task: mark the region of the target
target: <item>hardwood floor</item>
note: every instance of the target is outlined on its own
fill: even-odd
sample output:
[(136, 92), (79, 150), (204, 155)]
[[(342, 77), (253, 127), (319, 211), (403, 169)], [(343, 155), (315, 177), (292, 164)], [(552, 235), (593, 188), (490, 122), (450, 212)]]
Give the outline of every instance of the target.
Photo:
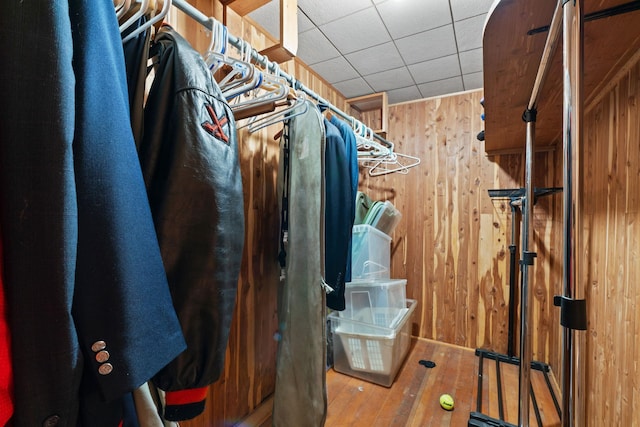
[[(478, 359), (474, 350), (428, 340), (413, 338), (409, 352), (392, 386), (388, 388), (339, 373), (331, 369), (327, 373), (328, 399), (329, 404), (325, 427), (417, 427), (446, 426), (460, 427), (467, 426), (471, 412), (477, 411)], [(502, 384), (504, 421), (518, 425), (518, 366), (501, 362), (500, 375)], [(543, 427), (561, 426), (560, 420), (543, 375), (540, 371), (531, 370), (531, 382), (534, 389)], [(482, 414), (499, 420), (499, 411), (495, 361), (484, 358), (483, 370)], [(271, 423), (264, 411), (262, 418), (245, 419), (240, 425), (244, 427), (271, 427)], [(451, 412), (440, 408), (439, 398), (444, 393), (451, 394), (456, 405)], [(419, 364), (420, 359), (432, 361), (437, 365), (431, 369)], [(530, 426), (538, 426), (535, 411), (531, 409)], [(553, 377), (550, 373), (551, 383), (559, 396)], [(271, 407), (270, 399), (266, 404)]]

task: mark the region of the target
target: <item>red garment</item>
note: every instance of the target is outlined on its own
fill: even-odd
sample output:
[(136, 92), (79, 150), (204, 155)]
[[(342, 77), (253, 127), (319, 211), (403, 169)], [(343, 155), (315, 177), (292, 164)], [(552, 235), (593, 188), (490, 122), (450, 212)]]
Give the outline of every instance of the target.
[(0, 241), (0, 426), (5, 426), (13, 414), (13, 382), (10, 351), (10, 339), (5, 302), (5, 292), (3, 280), (2, 255), (2, 247)]

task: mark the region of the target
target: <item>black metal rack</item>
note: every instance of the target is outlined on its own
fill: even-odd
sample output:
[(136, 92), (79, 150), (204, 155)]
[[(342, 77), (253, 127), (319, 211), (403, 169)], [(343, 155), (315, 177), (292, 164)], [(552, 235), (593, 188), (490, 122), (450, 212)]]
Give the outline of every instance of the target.
[[(476, 354), (478, 357), (478, 365), (477, 404), (476, 411), (470, 413), (470, 418), (468, 423), (468, 427), (517, 427), (505, 420), (504, 410), (505, 394), (502, 389), (501, 366), (504, 363), (519, 366), (520, 362), (520, 358), (505, 355), (485, 350), (477, 349)], [(494, 418), (482, 413), (484, 374), (484, 363), (485, 359), (491, 360), (495, 361), (498, 406), (499, 418)], [(561, 418), (561, 410), (559, 402), (549, 376), (550, 368), (547, 364), (536, 361), (531, 361), (531, 369), (542, 373), (544, 377), (547, 389), (552, 398), (559, 417)], [(543, 427), (542, 418), (534, 390), (530, 384), (530, 396), (538, 426)]]

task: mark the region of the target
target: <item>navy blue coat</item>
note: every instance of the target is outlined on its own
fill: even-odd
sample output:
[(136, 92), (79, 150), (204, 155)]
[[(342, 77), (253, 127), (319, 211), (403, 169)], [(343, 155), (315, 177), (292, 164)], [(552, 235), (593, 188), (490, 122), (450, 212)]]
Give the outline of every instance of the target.
[(325, 280), (334, 290), (327, 295), (327, 307), (336, 310), (345, 310), (345, 283), (347, 260), (349, 256), (353, 216), (352, 212), (355, 201), (351, 189), (351, 183), (345, 145), (339, 130), (325, 118), (324, 121), (326, 134), (325, 167)]
[(15, 386), (15, 426), (55, 425), (76, 426), (79, 418), (88, 426), (108, 425), (119, 416), (119, 398), (151, 377), (184, 349), (184, 341), (171, 300), (129, 122), (122, 44), (111, 0), (73, 0), (66, 2), (3, 2), (0, 6), (0, 54), (4, 60), (0, 78), (0, 92), (4, 94), (0, 109), (0, 222), (2, 230), (7, 301), (11, 328)]

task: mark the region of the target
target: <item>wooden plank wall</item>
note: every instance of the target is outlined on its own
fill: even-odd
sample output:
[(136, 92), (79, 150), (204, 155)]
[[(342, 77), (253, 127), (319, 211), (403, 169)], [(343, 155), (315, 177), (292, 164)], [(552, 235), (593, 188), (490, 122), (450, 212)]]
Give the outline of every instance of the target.
[(625, 426), (640, 425), (640, 415), (636, 409), (640, 402), (640, 338), (640, 285), (637, 280), (640, 275), (640, 105), (640, 54), (621, 71), (620, 78), (615, 80), (584, 118), (584, 133), (585, 137), (583, 218), (585, 233), (585, 260), (581, 285), (586, 289), (588, 316), (588, 330), (586, 334), (586, 411), (585, 418), (587, 426)]
[[(378, 200), (390, 200), (404, 215), (393, 236), (392, 247), (392, 278), (407, 278), (407, 294), (418, 301), (419, 328), (413, 332), (418, 336), (472, 348), (484, 348), (503, 353), (507, 353), (509, 290), (508, 286), (509, 246), (511, 238), (511, 213), (508, 200), (490, 199), (487, 190), (523, 187), (524, 157), (522, 153), (485, 157), (484, 144), (475, 137), (482, 128), (481, 90), (456, 95), (390, 106), (389, 139), (395, 143), (396, 151), (421, 157), (422, 163), (405, 174), (391, 174), (378, 177), (369, 177), (366, 170), (361, 169), (361, 190)], [(534, 211), (534, 240), (538, 254), (534, 269), (532, 338), (534, 359), (559, 367), (558, 344), (559, 337), (558, 314), (552, 305), (553, 295), (559, 292), (561, 275), (560, 242), (561, 222), (552, 218), (561, 218), (561, 196), (555, 195), (538, 201)], [(540, 187), (561, 186), (560, 155), (554, 151), (537, 153), (535, 186)]]

